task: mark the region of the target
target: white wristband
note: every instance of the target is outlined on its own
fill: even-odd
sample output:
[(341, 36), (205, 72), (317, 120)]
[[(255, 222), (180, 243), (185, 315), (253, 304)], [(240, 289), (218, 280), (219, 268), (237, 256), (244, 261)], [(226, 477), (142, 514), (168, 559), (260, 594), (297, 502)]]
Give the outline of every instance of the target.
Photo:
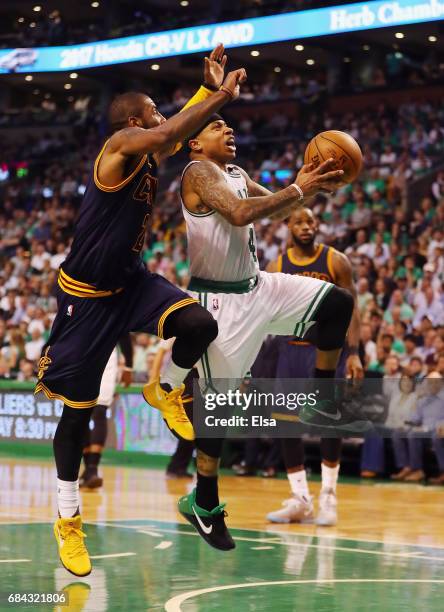
[(304, 197), (304, 194), (300, 186), (295, 183), (293, 183), (289, 186), (294, 187), (297, 192), (299, 197), (298, 199), (300, 202), (303, 201)]
[(134, 368), (130, 367), (125, 366), (123, 369), (123, 371), (130, 372), (134, 371), (133, 370), (133, 369)]

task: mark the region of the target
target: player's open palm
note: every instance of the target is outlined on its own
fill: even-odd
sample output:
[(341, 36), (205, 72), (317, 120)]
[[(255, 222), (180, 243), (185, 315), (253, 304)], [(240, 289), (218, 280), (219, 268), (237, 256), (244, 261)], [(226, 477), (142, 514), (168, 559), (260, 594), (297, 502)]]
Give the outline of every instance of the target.
[(224, 45), (220, 42), (211, 53), (209, 57), (205, 57), (204, 62), (204, 83), (212, 88), (217, 89), (222, 85), (224, 77), (224, 71), (227, 60), (225, 53)]
[(312, 164), (307, 164), (302, 167), (297, 176), (295, 182), (302, 190), (305, 198), (312, 196), (321, 191), (334, 192), (345, 184), (342, 178), (344, 171), (339, 169), (334, 169), (337, 162), (333, 159), (329, 159), (316, 167)]
[(223, 83), (223, 89), (229, 92), (233, 99), (238, 99), (240, 92), (240, 85), (245, 82), (247, 78), (247, 74), (245, 68), (241, 68), (234, 71), (229, 72), (226, 77)]

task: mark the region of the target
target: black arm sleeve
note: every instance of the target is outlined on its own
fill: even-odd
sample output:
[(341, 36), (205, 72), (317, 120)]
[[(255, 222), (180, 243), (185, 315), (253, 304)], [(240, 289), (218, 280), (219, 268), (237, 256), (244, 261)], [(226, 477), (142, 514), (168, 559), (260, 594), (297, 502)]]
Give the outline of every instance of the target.
[(132, 341), (130, 333), (127, 333), (120, 337), (119, 342), (119, 346), (124, 357), (125, 363), (125, 367), (132, 368), (133, 366), (133, 348)]

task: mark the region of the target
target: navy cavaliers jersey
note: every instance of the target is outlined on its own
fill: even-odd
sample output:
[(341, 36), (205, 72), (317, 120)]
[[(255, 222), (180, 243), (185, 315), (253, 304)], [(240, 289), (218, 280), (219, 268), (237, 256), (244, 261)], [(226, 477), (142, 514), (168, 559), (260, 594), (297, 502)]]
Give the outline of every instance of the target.
[(323, 244), (319, 244), (316, 253), (312, 258), (301, 261), (295, 258), (290, 248), (285, 254), (280, 256), (278, 260), (278, 271), (286, 273), (293, 274), (315, 278), (328, 282), (335, 283), (335, 276), (332, 263), (332, 257), (334, 249)]
[[(323, 244), (319, 244), (315, 254), (312, 258), (301, 261), (295, 258), (290, 248), (284, 255), (280, 255), (278, 259), (278, 272), (293, 274), (315, 278), (328, 282), (335, 283), (335, 276), (332, 263), (332, 257), (334, 249)], [(286, 338), (284, 344), (299, 345), (309, 346), (310, 344), (295, 337), (291, 339)]]
[(95, 162), (94, 170), (86, 189), (77, 221), (71, 250), (60, 271), (59, 284), (66, 291), (72, 293), (89, 293), (90, 297), (103, 296), (119, 290), (125, 286), (137, 270), (143, 265), (140, 254), (144, 243), (146, 231), (152, 212), (157, 186), (157, 167), (152, 155), (144, 155), (129, 176), (113, 188), (101, 184), (98, 178), (98, 165), (107, 143), (106, 142)]

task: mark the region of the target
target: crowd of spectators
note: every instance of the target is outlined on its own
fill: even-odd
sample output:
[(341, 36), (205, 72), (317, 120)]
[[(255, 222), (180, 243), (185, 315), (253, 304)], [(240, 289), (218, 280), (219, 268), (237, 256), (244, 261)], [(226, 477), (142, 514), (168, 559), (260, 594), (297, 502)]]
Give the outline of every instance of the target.
[[(423, 373), (437, 367), (444, 375), (444, 173), (440, 170), (411, 210), (407, 209), (406, 188), (412, 181), (425, 175), (444, 161), (444, 110), (441, 103), (407, 103), (395, 109), (381, 106), (365, 113), (350, 113), (334, 116), (327, 112), (303, 112), (300, 119), (291, 119), (280, 112), (266, 120), (254, 111), (235, 121), (240, 162), (256, 180), (275, 190), (288, 183), (302, 163), (305, 144), (318, 130), (334, 128), (348, 130), (363, 147), (366, 168), (360, 180), (332, 196), (319, 194), (312, 206), (319, 219), (319, 239), (347, 253), (353, 264), (363, 325), (362, 330), (366, 369), (384, 373), (388, 363), (397, 363), (397, 369), (416, 367)], [(0, 316), (2, 320), (0, 374), (4, 378), (31, 377), (42, 345), (48, 334), (55, 311), (54, 285), (58, 267), (68, 251), (76, 215), (100, 141), (97, 127), (83, 125), (79, 134), (62, 135), (51, 132), (12, 148), (15, 157), (35, 160), (28, 176), (0, 183)], [(185, 288), (188, 277), (185, 230), (180, 207), (178, 174), (166, 186), (159, 198), (143, 257), (148, 267)], [(257, 224), (258, 256), (262, 268), (286, 248), (288, 234), (285, 224), (266, 220)], [(155, 340), (137, 336), (137, 367), (146, 374), (146, 363), (155, 351)], [(182, 105), (186, 97), (182, 90), (177, 90), (170, 105), (172, 110)]]
[[(417, 383), (426, 376), (444, 376), (444, 127), (443, 101), (406, 103), (396, 108), (380, 106), (363, 113), (332, 114), (321, 108), (303, 108), (297, 120), (278, 112), (267, 119), (253, 109), (235, 121), (240, 165), (246, 168), (253, 178), (274, 190), (285, 186), (295, 175), (295, 169), (301, 166), (305, 144), (317, 132), (326, 129), (344, 129), (351, 133), (363, 147), (365, 169), (359, 180), (333, 195), (319, 194), (312, 203), (319, 222), (319, 240), (346, 252), (353, 264), (361, 321), (361, 349), (366, 372), (393, 380), (407, 377)], [(89, 118), (71, 132), (61, 133), (51, 130), (37, 138), (3, 145), (10, 158), (31, 160), (29, 174), (0, 181), (0, 379), (35, 381), (37, 363), (56, 311), (55, 291), (57, 272), (69, 249), (77, 213), (102, 136), (97, 123)], [(181, 212), (179, 190), (180, 174), (165, 175), (142, 258), (148, 267), (185, 289), (189, 276), (185, 228)], [(259, 263), (262, 269), (288, 247), (289, 239), (286, 223), (264, 220), (256, 224)], [(157, 339), (146, 334), (134, 334), (134, 378), (137, 383), (148, 379), (159, 346)], [(431, 177), (412, 206), (407, 197), (408, 189), (416, 179)], [(186, 92), (177, 89), (168, 109), (171, 113), (185, 102)], [(172, 164), (178, 171), (187, 161), (183, 152)], [(398, 444), (397, 451), (401, 470), (405, 451)]]

